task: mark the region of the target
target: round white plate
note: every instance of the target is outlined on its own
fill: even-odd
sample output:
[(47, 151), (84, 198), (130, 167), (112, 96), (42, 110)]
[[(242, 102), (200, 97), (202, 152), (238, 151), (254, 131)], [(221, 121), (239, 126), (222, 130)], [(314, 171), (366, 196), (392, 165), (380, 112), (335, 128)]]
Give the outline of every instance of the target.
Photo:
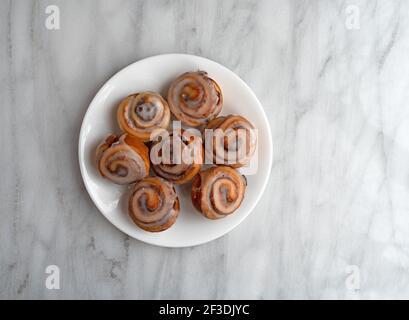
[[(123, 69), (113, 76), (99, 91), (91, 103), (84, 117), (79, 138), (79, 160), (81, 172), (88, 193), (99, 210), (110, 222), (123, 232), (136, 239), (155, 245), (169, 247), (182, 247), (198, 245), (215, 239), (229, 232), (246, 218), (256, 205), (262, 195), (267, 183), (272, 163), (272, 140), (270, 128), (262, 106), (250, 88), (234, 73), (216, 62), (197, 56), (181, 54), (166, 54), (147, 58), (134, 63)], [(121, 99), (132, 93), (143, 91), (152, 91), (161, 92), (166, 98), (166, 91), (171, 81), (184, 72), (198, 70), (204, 70), (219, 84), (222, 90), (224, 102), (221, 115), (234, 114), (239, 114), (249, 119), (258, 130), (258, 143), (257, 156), (252, 163), (252, 174), (247, 175), (248, 185), (243, 203), (235, 213), (223, 219), (215, 221), (206, 219), (194, 209), (190, 197), (190, 183), (177, 188), (181, 206), (180, 214), (175, 224), (168, 230), (158, 233), (149, 233), (136, 226), (129, 217), (127, 213), (127, 203), (129, 187), (119, 186), (114, 184), (100, 176), (95, 165), (95, 149), (107, 134), (120, 132), (116, 120), (116, 108)]]

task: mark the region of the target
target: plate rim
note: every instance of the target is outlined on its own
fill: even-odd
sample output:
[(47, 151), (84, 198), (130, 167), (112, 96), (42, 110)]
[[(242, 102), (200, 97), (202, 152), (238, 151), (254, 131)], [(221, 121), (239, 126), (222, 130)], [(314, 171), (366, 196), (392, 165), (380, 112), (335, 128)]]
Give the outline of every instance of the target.
[[(79, 133), (78, 146), (78, 157), (81, 175), (84, 184), (88, 194), (94, 204), (102, 215), (113, 225), (123, 233), (136, 240), (155, 246), (169, 248), (182, 248), (198, 246), (205, 244), (225, 236), (238, 226), (252, 213), (259, 202), (265, 191), (270, 178), (273, 162), (273, 142), (270, 124), (263, 106), (249, 85), (234, 72), (223, 65), (210, 59), (200, 56), (182, 53), (165, 53), (146, 57), (131, 63), (118, 71), (107, 80), (104, 83), (99, 89), (89, 104), (83, 117)], [(247, 89), (252, 97), (257, 103), (261, 109), (263, 121), (265, 122), (267, 129), (267, 138), (270, 148), (269, 147), (268, 158), (269, 162), (266, 177), (260, 191), (255, 200), (250, 206), (246, 214), (241, 217), (237, 222), (226, 228), (222, 234), (210, 237), (204, 241), (200, 241), (196, 243), (187, 243), (182, 245), (160, 244), (144, 239), (137, 238), (129, 234), (118, 224), (109, 219), (98, 203), (94, 198), (93, 194), (90, 190), (89, 181), (84, 176), (86, 170), (85, 165), (83, 148), (85, 136), (84, 129), (87, 117), (89, 116), (90, 108), (99, 98), (113, 80), (129, 69), (140, 63), (145, 62), (148, 60), (174, 56), (175, 57), (188, 57), (205, 61), (216, 64), (223, 69), (228, 72)]]

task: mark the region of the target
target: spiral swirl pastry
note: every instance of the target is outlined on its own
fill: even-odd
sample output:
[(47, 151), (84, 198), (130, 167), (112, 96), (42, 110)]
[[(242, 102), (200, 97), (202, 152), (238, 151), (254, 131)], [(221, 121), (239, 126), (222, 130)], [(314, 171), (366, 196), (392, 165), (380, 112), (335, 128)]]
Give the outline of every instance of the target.
[(170, 109), (177, 119), (190, 126), (198, 126), (206, 124), (220, 113), (222, 106), (222, 95), (221, 90), (217, 83), (212, 79), (208, 77), (206, 72), (200, 71), (184, 73), (171, 83), (168, 93), (168, 101)]
[(199, 173), (193, 180), (191, 196), (193, 204), (206, 218), (213, 219), (219, 219), (231, 214), (240, 206), (244, 197), (246, 185), (245, 177), (241, 175), (233, 168), (225, 166), (220, 166), (218, 167), (213, 167)]
[[(203, 157), (204, 151), (201, 136), (190, 135), (188, 131), (182, 130), (179, 132), (172, 132), (160, 141), (154, 142), (151, 147), (151, 158), (153, 171), (159, 176), (176, 184), (183, 184), (189, 182), (200, 170), (203, 163)], [(157, 161), (155, 161), (155, 154), (160, 154), (161, 158)]]
[(124, 133), (121, 137), (111, 134), (98, 146), (96, 156), (98, 170), (102, 176), (117, 184), (121, 184), (121, 185), (133, 183), (142, 179), (148, 175), (150, 166), (149, 160), (148, 149), (143, 143), (136, 138)]
[(136, 225), (145, 230), (151, 232), (158, 232), (166, 230), (174, 224), (179, 213), (180, 209), (180, 204), (174, 187), (172, 183), (158, 177), (148, 177), (137, 183), (132, 190), (129, 200), (129, 214)]
[(170, 120), (170, 112), (168, 104), (159, 94), (152, 92), (144, 92), (133, 94), (127, 97), (119, 104), (117, 112), (117, 120), (121, 129), (129, 134), (138, 138), (145, 142), (150, 140), (150, 135), (154, 130), (168, 127)]
[(235, 115), (231, 115), (223, 117), (219, 117), (209, 122), (205, 131), (205, 140), (210, 141), (212, 138), (211, 144), (205, 144), (206, 160), (216, 164), (221, 164), (230, 166), (234, 168), (242, 167), (247, 164), (255, 153), (257, 142), (257, 135), (253, 125), (248, 120), (241, 116)]

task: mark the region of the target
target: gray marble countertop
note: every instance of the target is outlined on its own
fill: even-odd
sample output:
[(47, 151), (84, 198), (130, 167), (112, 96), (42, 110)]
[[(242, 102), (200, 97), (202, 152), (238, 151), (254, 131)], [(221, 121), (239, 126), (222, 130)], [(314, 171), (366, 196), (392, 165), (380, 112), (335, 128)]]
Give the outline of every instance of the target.
[[(127, 299), (158, 298), (213, 298), (310, 299), (409, 298), (409, 1), (383, 0), (323, 1), (317, 0), (267, 1), (112, 1), (17, 1), (0, 1), (0, 140), (2, 145), (0, 196), (0, 298), (33, 299), (123, 298)], [(263, 103), (271, 125), (274, 142), (274, 161), (268, 189), (253, 214), (231, 233), (213, 242), (193, 248), (167, 249), (144, 244), (121, 233), (99, 213), (86, 192), (79, 171), (77, 148), (80, 124), (89, 103), (102, 84), (117, 71), (136, 60), (156, 54), (173, 52), (188, 53), (204, 56), (227, 66), (246, 81)], [(59, 267), (59, 288), (47, 285), (49, 265)], [(47, 20), (56, 11), (52, 4), (57, 6), (60, 20)]]

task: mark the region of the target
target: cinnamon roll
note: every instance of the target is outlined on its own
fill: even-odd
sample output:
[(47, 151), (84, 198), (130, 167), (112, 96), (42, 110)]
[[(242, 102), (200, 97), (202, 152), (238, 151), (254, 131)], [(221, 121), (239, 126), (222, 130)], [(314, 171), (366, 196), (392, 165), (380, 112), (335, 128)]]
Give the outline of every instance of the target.
[(198, 136), (188, 130), (182, 130), (178, 132), (176, 131), (169, 133), (159, 141), (153, 143), (151, 149), (151, 158), (153, 171), (159, 176), (176, 184), (183, 184), (189, 181), (200, 171), (203, 161), (203, 154), (204, 154), (201, 136)]
[(205, 141), (206, 163), (210, 163), (227, 165), (236, 168), (241, 167), (247, 164), (255, 153), (257, 141), (257, 136), (255, 128), (248, 120), (241, 116), (235, 115), (231, 115), (227, 116), (219, 117), (209, 122), (205, 130)]
[(191, 196), (193, 204), (206, 218), (213, 219), (219, 219), (231, 214), (240, 206), (244, 197), (246, 185), (245, 177), (241, 175), (233, 168), (225, 166), (220, 166), (218, 167), (213, 167), (199, 173), (193, 180)]
[(149, 160), (148, 149), (143, 143), (136, 138), (127, 134), (124, 134), (119, 137), (113, 134), (111, 134), (98, 146), (96, 156), (98, 170), (102, 176), (117, 184), (128, 184), (133, 183), (142, 179), (148, 175), (150, 166)]
[(172, 183), (158, 177), (148, 177), (137, 183), (132, 190), (129, 200), (129, 214), (135, 224), (146, 231), (155, 232), (163, 231), (172, 226), (175, 222), (180, 210), (180, 204), (174, 187)]
[(171, 83), (168, 93), (168, 101), (170, 109), (177, 119), (190, 126), (198, 126), (206, 124), (220, 113), (222, 106), (222, 93), (218, 84), (212, 79), (208, 77), (206, 72), (199, 71), (185, 73), (180, 76)]
[(159, 94), (152, 92), (144, 92), (133, 94), (127, 97), (119, 104), (117, 112), (117, 120), (119, 125), (122, 130), (140, 139), (145, 142), (150, 140), (150, 136), (153, 131), (157, 129), (166, 128), (169, 126), (170, 118), (170, 111), (167, 103)]

